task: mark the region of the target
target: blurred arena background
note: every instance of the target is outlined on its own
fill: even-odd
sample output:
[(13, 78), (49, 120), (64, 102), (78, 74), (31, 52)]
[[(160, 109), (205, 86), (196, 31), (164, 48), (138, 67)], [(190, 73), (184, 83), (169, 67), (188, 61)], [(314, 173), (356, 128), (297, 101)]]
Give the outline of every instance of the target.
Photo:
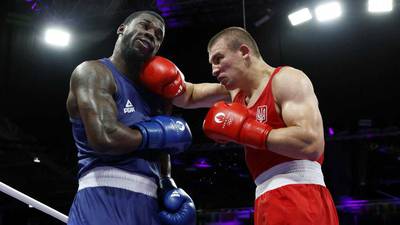
[[(116, 29), (125, 17), (135, 10), (146, 9), (154, 10), (162, 14), (168, 23), (165, 39), (159, 54), (174, 61), (190, 82), (216, 82), (212, 76), (206, 46), (209, 39), (216, 32), (228, 26), (244, 26), (255, 38), (266, 61), (272, 66), (289, 65), (303, 70), (313, 82), (324, 121), (326, 142), (324, 170), (325, 180), (334, 198), (339, 213), (340, 225), (400, 225), (400, 116), (399, 99), (400, 65), (399, 61), (400, 39), (400, 1), (379, 1), (392, 3), (387, 12), (373, 12), (369, 0), (338, 0), (341, 10), (339, 17), (329, 21), (318, 21), (314, 9), (320, 4), (334, 1), (312, 0), (290, 1), (286, 0), (132, 0), (8, 0), (1, 3), (0, 64), (0, 180), (58, 210), (67, 214), (77, 188), (76, 171), (78, 164), (65, 105), (71, 71), (82, 61), (110, 56), (116, 36)], [(243, 225), (252, 224), (252, 212), (255, 186), (250, 177), (244, 161), (241, 147), (233, 144), (219, 145), (206, 138), (200, 129), (207, 110), (188, 110), (176, 109), (174, 114), (182, 116), (187, 120), (193, 132), (194, 142), (189, 152), (172, 157), (173, 174), (177, 182), (192, 195), (198, 210), (198, 225)], [(25, 225), (64, 224), (59, 221), (0, 192), (0, 225)], [(70, 32), (69, 46), (61, 47), (48, 45), (43, 38), (47, 27), (63, 28)], [(294, 27), (287, 15), (303, 8), (308, 8), (312, 15), (311, 19)]]

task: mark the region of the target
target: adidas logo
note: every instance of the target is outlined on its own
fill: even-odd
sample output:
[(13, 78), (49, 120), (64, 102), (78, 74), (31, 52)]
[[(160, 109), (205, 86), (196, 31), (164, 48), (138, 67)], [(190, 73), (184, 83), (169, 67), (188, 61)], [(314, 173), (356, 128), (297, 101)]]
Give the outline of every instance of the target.
[(131, 113), (135, 111), (135, 109), (131, 102), (130, 102), (128, 99), (124, 109), (124, 114), (129, 113)]

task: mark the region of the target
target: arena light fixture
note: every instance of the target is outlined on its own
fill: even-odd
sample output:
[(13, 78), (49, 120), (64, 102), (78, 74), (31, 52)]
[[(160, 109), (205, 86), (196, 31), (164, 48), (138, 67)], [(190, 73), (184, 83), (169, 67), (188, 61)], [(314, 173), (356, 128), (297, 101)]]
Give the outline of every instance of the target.
[(341, 16), (342, 14), (342, 8), (340, 3), (338, 2), (329, 2), (320, 5), (316, 7), (315, 11), (317, 20), (321, 22), (323, 22), (335, 19)]
[(312, 19), (312, 15), (309, 9), (308, 8), (304, 8), (288, 15), (288, 17), (292, 25), (295, 26), (303, 23), (307, 21)]
[(40, 163), (41, 162), (39, 158), (40, 157), (34, 157), (33, 162), (36, 163)]
[(369, 0), (368, 3), (368, 11), (374, 13), (387, 12), (392, 11), (393, 7), (393, 0)]
[(45, 40), (48, 44), (60, 47), (67, 47), (70, 41), (70, 34), (68, 31), (58, 28), (48, 28), (45, 32)]

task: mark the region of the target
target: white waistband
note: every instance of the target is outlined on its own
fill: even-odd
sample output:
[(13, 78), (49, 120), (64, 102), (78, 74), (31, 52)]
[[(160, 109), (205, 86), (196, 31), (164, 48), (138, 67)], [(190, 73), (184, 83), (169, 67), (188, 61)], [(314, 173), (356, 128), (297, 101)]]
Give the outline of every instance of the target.
[(78, 191), (85, 188), (94, 187), (99, 187), (101, 186), (119, 188), (147, 195), (151, 197), (157, 198), (157, 185), (153, 178), (148, 177), (140, 174), (126, 171), (112, 167), (98, 167), (89, 171), (79, 179), (79, 186)]
[(261, 174), (255, 179), (256, 186), (256, 198), (266, 192), (286, 185), (293, 184), (315, 184), (325, 186), (324, 180), (321, 168), (321, 166), (318, 162), (307, 160), (295, 160), (279, 164), (269, 169)]

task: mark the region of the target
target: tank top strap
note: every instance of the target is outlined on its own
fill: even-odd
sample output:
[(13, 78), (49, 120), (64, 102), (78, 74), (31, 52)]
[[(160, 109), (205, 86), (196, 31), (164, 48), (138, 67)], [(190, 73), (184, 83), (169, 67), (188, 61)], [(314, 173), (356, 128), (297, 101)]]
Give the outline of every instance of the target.
[(113, 73), (111, 74), (118, 74), (120, 73), (117, 69), (112, 63), (109, 58), (103, 58), (99, 60), (102, 63)]
[[(280, 66), (276, 68), (273, 72), (270, 79), (271, 81), (275, 75), (280, 72), (280, 70), (285, 66)], [(269, 83), (271, 83), (270, 81)]]

